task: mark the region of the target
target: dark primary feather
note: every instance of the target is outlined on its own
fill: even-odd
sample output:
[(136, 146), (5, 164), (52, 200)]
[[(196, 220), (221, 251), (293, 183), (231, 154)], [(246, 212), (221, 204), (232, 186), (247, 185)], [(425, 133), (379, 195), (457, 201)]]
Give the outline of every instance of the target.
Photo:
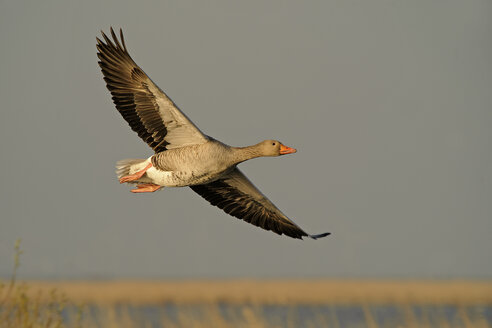
[(113, 97), (112, 98), (117, 109), (133, 130), (153, 149), (158, 152), (166, 150), (166, 143), (164, 139), (167, 132), (159, 113), (155, 109), (157, 106), (154, 95), (148, 90), (148, 78), (145, 74), (134, 62), (127, 51), (122, 32), (120, 31), (121, 45), (112, 28), (111, 32), (114, 42), (109, 39), (104, 32), (101, 32), (106, 44), (97, 38), (98, 59), (100, 59), (99, 64), (103, 73), (107, 86)]
[(331, 233), (325, 233), (317, 235), (309, 235), (288, 218), (272, 203), (236, 168), (231, 174), (224, 178), (207, 184), (190, 186), (190, 188), (204, 198), (211, 204), (220, 208), (229, 214), (239, 219), (243, 220), (266, 230), (270, 230), (280, 235), (284, 234), (293, 238), (309, 237), (315, 239), (329, 235)]
[(168, 149), (191, 144), (204, 143), (207, 139), (191, 121), (183, 114), (166, 94), (158, 88), (130, 56), (126, 47), (122, 31), (120, 30), (121, 44), (111, 27), (112, 40), (102, 31), (104, 42), (97, 38), (97, 44), (99, 63), (107, 85), (117, 109), (133, 130), (157, 153)]

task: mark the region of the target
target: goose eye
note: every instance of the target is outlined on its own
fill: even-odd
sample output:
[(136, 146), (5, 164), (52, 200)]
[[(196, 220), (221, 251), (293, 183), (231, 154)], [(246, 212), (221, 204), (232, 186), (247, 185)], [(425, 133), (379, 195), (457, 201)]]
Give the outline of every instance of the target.
[(273, 146), (277, 145), (275, 144), (277, 143), (272, 143)]

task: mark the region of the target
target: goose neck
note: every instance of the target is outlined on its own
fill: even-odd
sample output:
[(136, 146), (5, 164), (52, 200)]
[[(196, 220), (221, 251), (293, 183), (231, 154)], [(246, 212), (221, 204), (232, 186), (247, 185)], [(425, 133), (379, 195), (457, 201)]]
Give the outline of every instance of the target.
[(240, 163), (247, 160), (263, 156), (260, 151), (257, 145), (252, 145), (254, 146), (240, 147), (235, 147), (233, 148), (234, 152), (235, 162)]

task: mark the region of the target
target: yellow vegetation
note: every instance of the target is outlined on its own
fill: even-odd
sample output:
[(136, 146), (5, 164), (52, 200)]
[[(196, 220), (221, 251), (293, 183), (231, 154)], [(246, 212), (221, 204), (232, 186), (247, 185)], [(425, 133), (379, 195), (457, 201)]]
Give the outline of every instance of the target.
[[(451, 326), (455, 323), (466, 328), (490, 327), (490, 323), (484, 314), (492, 303), (492, 281), (469, 281), (447, 280), (443, 281), (389, 280), (271, 279), (267, 280), (235, 279), (228, 280), (108, 281), (82, 281), (60, 282), (34, 281), (26, 283), (17, 283), (16, 278), (21, 253), (19, 241), (15, 247), (15, 264), (10, 280), (0, 284), (0, 328), (61, 328), (76, 327), (100, 328), (125, 327), (130, 328), (150, 326), (149, 318), (144, 315), (146, 309), (159, 309), (157, 323), (164, 327), (259, 327), (296, 327), (302, 324), (307, 327), (335, 327), (348, 326), (340, 323), (347, 317), (340, 317), (338, 309), (357, 308), (361, 316), (356, 326), (371, 327), (432, 327), (431, 321), (441, 326)], [(379, 305), (395, 309), (399, 314), (385, 317), (375, 315)], [(268, 319), (265, 315), (265, 309), (268, 305), (280, 308), (283, 314), (270, 313)], [(446, 316), (439, 306), (451, 306), (456, 310), (452, 317)], [(308, 305), (311, 312), (307, 317), (299, 312), (300, 304)], [(167, 315), (163, 309), (170, 304), (174, 306), (172, 315)], [(423, 312), (418, 316), (415, 307), (420, 305)]]
[(376, 303), (391, 304), (492, 304), (492, 281), (467, 281), (451, 280), (447, 281), (387, 280), (333, 280), (327, 279), (305, 280), (300, 279), (284, 280), (267, 280), (231, 279), (229, 280), (187, 280), (165, 281), (83, 281), (61, 282), (29, 282), (30, 286), (37, 290), (47, 291), (54, 288), (64, 292), (72, 300), (78, 302), (106, 304), (122, 303), (129, 304), (147, 304), (168, 302), (177, 303), (215, 303), (220, 302), (235, 303), (290, 304), (294, 303), (321, 304), (331, 303), (344, 304)]

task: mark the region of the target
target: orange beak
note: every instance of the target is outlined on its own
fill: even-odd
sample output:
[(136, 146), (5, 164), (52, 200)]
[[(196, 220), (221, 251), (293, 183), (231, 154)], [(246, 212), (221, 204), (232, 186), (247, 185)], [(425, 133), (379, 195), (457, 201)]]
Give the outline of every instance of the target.
[(280, 146), (280, 153), (281, 155), (293, 153), (297, 152), (297, 150), (293, 148), (291, 148), (282, 144)]

